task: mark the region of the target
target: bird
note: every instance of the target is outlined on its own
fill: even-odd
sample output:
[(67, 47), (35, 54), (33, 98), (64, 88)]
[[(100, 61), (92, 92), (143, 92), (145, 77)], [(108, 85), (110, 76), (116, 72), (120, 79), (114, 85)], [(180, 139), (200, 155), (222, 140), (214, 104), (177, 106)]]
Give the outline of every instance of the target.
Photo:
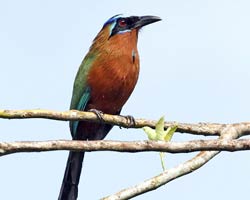
[[(137, 48), (138, 35), (141, 28), (147, 25), (162, 20), (158, 17), (149, 15), (143, 16), (132, 16), (126, 17), (120, 14), (112, 17), (104, 23), (103, 27), (94, 39), (90, 48), (79, 68), (74, 81), (72, 97), (70, 107), (71, 110), (87, 111), (92, 111), (100, 117), (100, 113), (104, 113), (116, 115), (120, 114), (121, 110), (133, 91), (137, 82), (139, 74), (139, 56)], [(84, 156), (84, 152), (78, 152), (70, 151), (59, 195), (58, 200), (76, 200), (78, 195), (78, 186), (80, 178)], [(73, 140), (102, 140), (112, 128), (112, 125), (103, 123), (80, 121), (70, 121), (70, 130)]]

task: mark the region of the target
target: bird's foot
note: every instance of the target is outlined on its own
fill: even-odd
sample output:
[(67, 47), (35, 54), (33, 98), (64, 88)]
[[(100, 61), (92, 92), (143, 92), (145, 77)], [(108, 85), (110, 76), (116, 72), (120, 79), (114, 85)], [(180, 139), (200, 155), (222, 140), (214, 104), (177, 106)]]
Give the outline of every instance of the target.
[(91, 109), (87, 111), (92, 112), (97, 116), (98, 120), (99, 118), (100, 123), (104, 123), (104, 120), (102, 116), (103, 114), (103, 112), (99, 110), (95, 109)]
[(127, 122), (127, 126), (128, 128), (133, 127), (135, 127), (136, 124), (135, 119), (133, 116), (129, 115), (125, 116), (122, 116), (126, 118)]

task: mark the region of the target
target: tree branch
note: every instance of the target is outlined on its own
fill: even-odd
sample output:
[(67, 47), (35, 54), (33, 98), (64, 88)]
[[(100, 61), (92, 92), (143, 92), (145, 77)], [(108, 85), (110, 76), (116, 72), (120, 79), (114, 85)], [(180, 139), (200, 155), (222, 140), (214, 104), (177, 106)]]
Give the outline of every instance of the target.
[[(66, 111), (62, 112), (47, 110), (42, 110), (38, 109), (36, 110), (0, 110), (0, 118), (7, 119), (17, 119), (38, 118), (42, 118), (55, 120), (68, 121), (73, 121), (75, 120), (79, 121), (83, 121), (100, 122), (96, 115), (92, 112), (86, 112), (74, 110)], [(196, 123), (198, 124), (187, 123), (165, 122), (165, 128), (178, 124), (177, 132), (184, 133), (188, 133), (198, 135), (219, 135), (221, 129), (226, 126), (226, 124), (210, 123)], [(103, 114), (102, 116), (105, 123), (114, 125), (126, 128), (141, 128), (147, 126), (154, 128), (157, 121), (154, 120), (138, 119), (135, 120), (135, 125), (130, 126), (130, 123), (126, 117), (122, 116), (115, 115)], [(249, 127), (250, 127), (250, 123), (247, 123)]]
[[(187, 174), (199, 168), (218, 154), (220, 150), (229, 151), (250, 150), (250, 140), (233, 140), (245, 135), (250, 135), (250, 122), (246, 122), (231, 124), (203, 123), (191, 124), (193, 123), (187, 123), (165, 122), (165, 128), (176, 125), (178, 125), (177, 132), (184, 133), (188, 133), (198, 135), (202, 135), (221, 136), (216, 140), (200, 140), (185, 142), (167, 142), (145, 141), (129, 142), (107, 141), (56, 141), (34, 142), (0, 142), (0, 156), (18, 152), (34, 152), (39, 151), (62, 150), (87, 151), (125, 151), (129, 152), (148, 151), (163, 151), (172, 153), (189, 152), (201, 150), (214, 150), (212, 151), (203, 151), (190, 160), (164, 172), (133, 187), (128, 188), (110, 196), (103, 198), (104, 200), (128, 199), (149, 191), (153, 190), (179, 177)], [(71, 121), (75, 120), (80, 121), (84, 121), (99, 122), (98, 116), (91, 112), (69, 111), (61, 112), (45, 110), (0, 110), (0, 118), (9, 119), (43, 118), (56, 120)], [(114, 115), (103, 114), (102, 116), (105, 123), (127, 128), (140, 128), (146, 126), (154, 128), (157, 122), (157, 121), (141, 119), (136, 119), (134, 125), (130, 127), (130, 122), (126, 117)]]
[[(183, 176), (192, 172), (198, 169), (208, 162), (210, 160), (220, 152), (218, 151), (203, 151), (198, 154), (198, 155), (191, 159), (171, 169), (165, 171), (157, 176), (151, 178), (139, 184), (132, 187), (127, 188), (107, 197), (105, 197), (101, 200), (123, 200), (131, 198), (137, 196), (146, 192), (154, 190), (163, 185), (179, 177)], [(227, 125), (221, 132), (221, 134), (220, 139), (226, 142), (228, 140), (235, 139), (239, 137), (248, 130), (248, 127), (247, 127), (243, 125)]]
[(225, 140), (218, 139), (214, 140), (196, 140), (185, 142), (175, 142), (153, 141), (135, 141), (131, 142), (119, 141), (107, 141), (103, 140), (95, 141), (78, 141), (66, 140), (44, 141), (38, 141), (4, 142), (0, 142), (0, 156), (16, 153), (27, 152), (35, 152), (54, 151), (59, 150), (82, 151), (90, 152), (93, 151), (105, 151), (128, 152), (139, 152), (152, 151), (174, 153), (185, 153), (199, 151), (207, 150), (214, 151), (230, 151), (230, 152), (246, 150), (250, 150), (250, 139), (230, 140)]

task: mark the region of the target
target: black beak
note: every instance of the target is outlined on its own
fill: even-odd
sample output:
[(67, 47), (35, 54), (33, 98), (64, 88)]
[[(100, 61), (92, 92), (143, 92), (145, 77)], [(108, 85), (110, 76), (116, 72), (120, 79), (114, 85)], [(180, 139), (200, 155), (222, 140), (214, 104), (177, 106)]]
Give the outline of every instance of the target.
[(146, 25), (157, 22), (157, 21), (161, 21), (161, 18), (160, 18), (156, 16), (142, 16), (140, 17), (139, 17), (138, 21), (134, 24), (134, 28), (140, 28)]

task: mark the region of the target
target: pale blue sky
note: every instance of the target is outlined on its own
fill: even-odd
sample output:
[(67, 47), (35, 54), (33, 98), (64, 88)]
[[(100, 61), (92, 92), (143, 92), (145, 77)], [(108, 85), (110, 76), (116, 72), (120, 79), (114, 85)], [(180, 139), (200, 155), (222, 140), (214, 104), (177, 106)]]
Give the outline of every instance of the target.
[[(11, 0), (0, 2), (0, 75), (0, 88), (1, 94), (0, 109), (26, 109), (39, 108), (61, 110), (67, 110), (69, 106), (74, 76), (94, 37), (108, 18), (116, 14), (123, 13), (127, 15), (158, 15), (164, 20), (146, 27), (140, 33), (138, 46), (141, 60), (141, 69), (140, 76), (136, 89), (121, 113), (126, 115), (130, 114), (139, 118), (157, 119), (164, 114), (167, 120), (185, 122), (220, 122), (224, 123), (249, 121), (250, 117), (249, 95), (250, 75), (250, 25), (249, 1), (217, 0), (204, 1), (198, 0), (187, 1), (183, 0), (125, 1), (85, 1)], [(156, 190), (135, 199), (139, 200), (164, 199), (229, 199), (244, 199), (248, 196), (250, 172), (249, 152), (222, 153), (201, 169)], [(64, 171), (68, 152), (18, 154), (0, 157), (0, 199), (52, 200), (57, 198)], [(103, 152), (87, 154), (79, 188), (79, 199), (97, 199), (156, 175), (162, 171), (158, 153), (139, 153), (135, 154)], [(36, 120), (0, 120), (0, 141), (70, 139), (68, 123), (64, 122), (34, 119)], [(119, 140), (142, 140), (146, 138), (141, 130), (126, 130), (115, 127), (106, 139)], [(172, 167), (189, 158), (191, 154), (167, 154), (166, 167)], [(178, 141), (198, 138), (189, 135), (176, 134), (173, 139)]]

